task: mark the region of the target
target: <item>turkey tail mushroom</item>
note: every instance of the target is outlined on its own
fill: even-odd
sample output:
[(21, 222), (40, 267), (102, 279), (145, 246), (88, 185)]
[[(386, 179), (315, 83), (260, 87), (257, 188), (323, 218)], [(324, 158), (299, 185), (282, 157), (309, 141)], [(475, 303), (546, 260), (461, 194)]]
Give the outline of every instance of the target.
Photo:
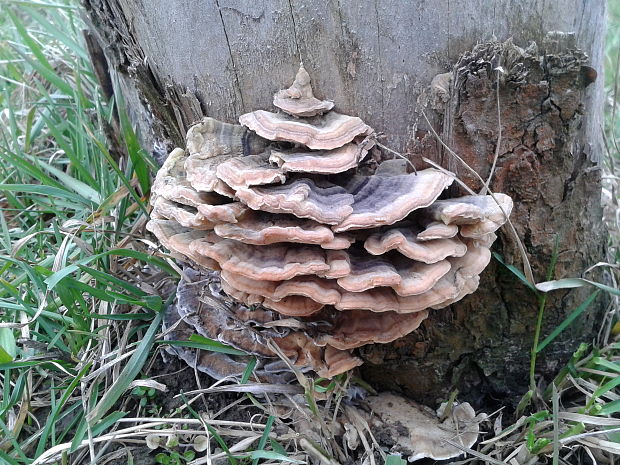
[[(351, 351), (366, 344), (387, 343), (416, 330), (432, 309), (442, 308), (477, 290), (479, 275), (490, 260), (496, 230), (507, 220), (513, 201), (503, 194), (442, 198), (455, 178), (450, 172), (431, 168), (408, 174), (409, 162), (399, 159), (385, 160), (377, 166), (366, 159), (370, 150), (376, 150), (374, 131), (359, 118), (332, 112), (333, 101), (315, 99), (307, 72), (301, 67), (292, 86), (275, 94), (274, 105), (285, 113), (259, 110), (240, 116), (240, 126), (205, 118), (188, 130), (186, 150), (174, 149), (157, 175), (152, 192), (153, 215), (147, 227), (174, 257), (201, 269), (202, 279), (179, 285), (177, 305), (169, 310), (195, 331), (267, 360), (260, 368), (261, 376), (268, 377), (267, 368), (277, 366), (276, 354), (266, 344), (270, 339), (295, 366), (330, 378), (363, 363)], [(198, 369), (223, 375), (240, 372), (238, 359), (202, 355), (195, 360)], [(200, 363), (227, 364), (231, 366), (209, 369)]]

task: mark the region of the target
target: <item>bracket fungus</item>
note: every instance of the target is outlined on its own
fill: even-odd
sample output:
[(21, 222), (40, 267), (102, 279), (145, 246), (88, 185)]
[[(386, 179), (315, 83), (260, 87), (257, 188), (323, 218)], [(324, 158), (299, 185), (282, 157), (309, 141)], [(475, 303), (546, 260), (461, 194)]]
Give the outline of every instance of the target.
[(374, 414), (369, 420), (370, 425), (392, 438), (395, 442), (390, 453), (405, 454), (410, 462), (425, 458), (436, 460), (447, 460), (463, 454), (463, 448), (471, 448), (477, 440), (479, 433), (479, 423), (486, 418), (484, 414), (476, 415), (474, 410), (469, 403), (454, 404), (446, 416), (447, 403), (442, 404), (436, 413), (405, 398), (387, 392), (368, 397), (365, 402)]
[[(276, 93), (273, 104), (285, 113), (257, 110), (239, 117), (240, 126), (205, 118), (187, 131), (187, 150), (175, 149), (157, 175), (152, 194), (153, 215), (147, 227), (172, 254), (198, 270), (191, 282), (180, 283), (171, 322), (181, 321), (183, 331), (193, 330), (262, 359), (257, 372), (266, 379), (282, 379), (283, 365), (277, 356), (283, 354), (297, 367), (331, 377), (363, 363), (352, 351), (365, 344), (390, 342), (415, 330), (433, 309), (440, 309), (477, 290), (479, 275), (489, 261), (495, 231), (506, 221), (513, 205), (509, 196), (501, 194), (445, 198), (454, 177), (448, 172), (431, 168), (409, 173), (403, 160), (386, 160), (372, 173), (364, 159), (375, 144), (374, 131), (359, 118), (332, 112), (333, 102), (314, 98), (307, 71), (301, 68), (291, 88)], [(238, 373), (242, 364), (231, 355), (202, 354), (191, 363), (216, 377)]]
[(326, 100), (321, 101), (314, 96), (309, 75), (301, 63), (300, 68), (292, 85), (288, 88), (277, 92), (274, 96), (273, 103), (276, 107), (293, 116), (302, 117), (308, 117), (320, 115), (332, 109), (334, 105), (334, 101)]

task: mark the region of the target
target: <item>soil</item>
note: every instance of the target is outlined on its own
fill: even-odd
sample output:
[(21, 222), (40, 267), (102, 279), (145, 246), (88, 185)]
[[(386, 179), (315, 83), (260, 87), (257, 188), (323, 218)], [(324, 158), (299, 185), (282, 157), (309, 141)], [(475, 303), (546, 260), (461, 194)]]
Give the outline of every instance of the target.
[[(167, 416), (185, 403), (181, 397), (174, 397), (181, 393), (206, 388), (214, 384), (214, 379), (203, 373), (194, 371), (183, 361), (162, 351), (155, 359), (148, 373), (149, 378), (165, 385), (168, 389), (166, 393), (158, 392), (149, 405), (159, 410), (162, 416)], [(199, 413), (205, 412), (208, 414), (213, 415), (240, 398), (240, 394), (234, 393), (210, 393), (192, 404), (193, 409)], [(125, 448), (120, 444), (110, 447), (108, 454), (126, 448), (133, 458), (134, 465), (148, 465), (155, 464), (155, 456), (166, 450), (160, 449), (152, 450), (145, 446), (134, 446), (127, 444)], [(258, 409), (246, 402), (245, 403), (230, 409), (223, 413), (218, 419), (231, 421), (248, 422), (257, 414), (262, 412)], [(127, 465), (127, 455), (123, 454), (120, 458), (107, 462), (108, 465)], [(181, 443), (175, 450), (182, 453), (189, 449), (193, 450), (191, 445)], [(220, 446), (212, 439), (211, 450)], [(236, 442), (239, 438), (232, 438), (228, 444), (230, 446)], [(197, 458), (203, 455), (199, 453), (195, 454)]]

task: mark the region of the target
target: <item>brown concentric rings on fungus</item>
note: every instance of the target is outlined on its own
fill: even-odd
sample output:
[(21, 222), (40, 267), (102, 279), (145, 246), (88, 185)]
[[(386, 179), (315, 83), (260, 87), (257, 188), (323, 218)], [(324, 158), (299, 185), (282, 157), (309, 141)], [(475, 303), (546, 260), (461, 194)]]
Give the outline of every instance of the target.
[(185, 205), (196, 207), (204, 203), (210, 203), (210, 198), (208, 193), (198, 192), (192, 187), (188, 181), (184, 165), (187, 158), (186, 152), (180, 148), (176, 148), (170, 154), (158, 172), (151, 188), (151, 192), (153, 196), (162, 197), (170, 201)]
[[(292, 247), (288, 244), (280, 243), (262, 246), (254, 246), (227, 239), (217, 238), (213, 236), (195, 240), (189, 247), (194, 252), (216, 260), (224, 270), (259, 280), (278, 281), (289, 279), (295, 276), (305, 274), (328, 273), (334, 268), (329, 254), (336, 251), (327, 251), (311, 246)], [(340, 268), (340, 263), (335, 267)]]
[(352, 205), (354, 201), (354, 197), (343, 188), (326, 181), (317, 184), (313, 180), (304, 178), (276, 186), (263, 186), (238, 190), (236, 194), (239, 200), (255, 210), (260, 210), (273, 213), (289, 213), (301, 218), (309, 218), (321, 223), (330, 224), (336, 224), (347, 218), (353, 211)]
[(221, 122), (212, 118), (204, 118), (203, 120), (190, 128), (186, 137), (189, 155), (185, 163), (186, 178), (193, 188), (199, 191), (211, 192), (216, 191), (216, 186), (222, 182), (216, 175), (217, 165), (233, 157), (252, 155), (263, 153), (270, 143), (241, 126)]
[[(305, 370), (312, 369), (331, 377), (341, 373), (337, 368), (344, 369), (351, 364), (344, 361), (349, 357), (351, 363), (360, 361), (346, 350), (338, 356), (335, 352), (339, 349), (331, 350), (328, 358), (337, 366), (332, 368), (324, 355), (325, 348), (316, 344), (314, 340), (301, 331), (290, 331), (280, 332), (264, 325), (261, 331), (243, 331), (244, 325), (251, 322), (258, 326), (277, 322), (277, 313), (263, 310), (250, 311), (228, 302), (220, 295), (205, 295), (203, 289), (217, 281), (217, 277), (207, 275), (207, 279), (190, 282), (180, 282), (176, 312), (184, 321), (205, 337), (224, 342), (246, 353), (268, 358), (278, 358), (266, 343), (268, 337), (296, 365)], [(230, 371), (218, 366), (217, 372)]]
[(426, 241), (438, 239), (447, 239), (455, 237), (458, 233), (458, 226), (454, 225), (445, 225), (444, 223), (432, 221), (427, 223), (423, 230), (419, 232), (416, 236), (416, 241)]
[(175, 234), (169, 237), (168, 242), (168, 247), (172, 250), (179, 252), (204, 269), (209, 270), (221, 270), (221, 268), (217, 262), (210, 258), (197, 254), (191, 250), (191, 243), (203, 237), (204, 233), (199, 230), (191, 230), (184, 233)]
[(324, 115), (302, 120), (285, 114), (272, 113), (262, 110), (258, 110), (253, 112), (242, 115), (239, 119), (240, 124), (255, 132), (260, 136), (271, 141), (285, 141), (304, 145), (310, 149), (323, 150), (330, 150), (338, 148), (351, 141), (356, 137), (369, 135), (373, 130), (359, 118), (345, 115), (334, 112), (330, 112)]
[(513, 205), (512, 199), (505, 194), (497, 193), (495, 199), (487, 198), (492, 196), (485, 196), (484, 200), (478, 204), (483, 212), (485, 218), (478, 223), (464, 225), (460, 228), (460, 232), (463, 237), (479, 239), (490, 233), (493, 233), (507, 221), (506, 215), (510, 215)]
[(214, 230), (220, 237), (232, 239), (248, 244), (259, 245), (266, 245), (281, 242), (317, 244), (324, 248), (337, 249), (345, 249), (350, 246), (352, 239), (345, 236), (335, 236), (330, 228), (315, 221), (307, 219), (301, 219), (287, 215), (278, 215), (250, 210), (245, 213), (234, 222), (215, 225)]
[(344, 289), (351, 292), (362, 292), (377, 287), (391, 287), (396, 290), (399, 295), (403, 296), (420, 294), (429, 290), (444, 275), (450, 270), (450, 263), (444, 260), (430, 265), (403, 259), (391, 260), (386, 257), (379, 257), (351, 255), (351, 273), (337, 280), (338, 284)]
[(393, 224), (405, 217), (414, 210), (431, 205), (439, 196), (453, 181), (453, 177), (449, 175), (434, 169), (427, 169), (414, 174), (394, 176), (356, 176), (350, 179), (344, 187), (354, 198), (352, 213), (333, 228), (338, 232), (354, 229), (364, 229)]
[(426, 310), (410, 314), (398, 314), (393, 312), (379, 313), (370, 313), (359, 310), (354, 310), (349, 312), (342, 312), (337, 315), (333, 323), (333, 327), (329, 334), (322, 334), (317, 337), (317, 344), (328, 345), (341, 350), (351, 349), (374, 343), (388, 343), (406, 335), (418, 328), (422, 322), (429, 315)]
[(170, 238), (178, 234), (191, 232), (192, 230), (184, 227), (177, 223), (177, 222), (165, 219), (151, 219), (146, 225), (147, 230), (154, 234), (158, 241), (166, 248), (170, 251), (171, 255), (182, 260), (186, 260), (187, 256), (176, 250), (171, 246)]
[(282, 169), (269, 163), (269, 154), (260, 154), (258, 155), (250, 155), (242, 157), (233, 157), (219, 164), (216, 169), (216, 176), (221, 180), (235, 190), (246, 188), (251, 186), (269, 184), (281, 184), (285, 182), (286, 178)]
[(276, 94), (274, 101), (286, 114), (258, 110), (239, 117), (243, 127), (205, 118), (187, 132), (187, 152), (174, 150), (153, 185), (153, 218), (147, 226), (174, 257), (222, 271), (202, 285), (199, 309), (177, 304), (179, 316), (200, 333), (274, 362), (274, 353), (265, 344), (270, 338), (297, 367), (331, 377), (362, 362), (349, 351), (366, 344), (390, 342), (415, 330), (432, 309), (442, 308), (476, 290), (481, 272), (488, 263), (496, 229), (505, 222), (513, 202), (503, 194), (440, 199), (455, 179), (451, 173), (432, 168), (410, 173), (412, 164), (401, 158), (380, 161), (386, 147), (375, 143), (376, 135), (360, 118), (331, 112), (332, 102), (319, 100), (313, 97), (308, 75), (302, 67), (293, 86)]
[(408, 258), (425, 263), (434, 263), (442, 260), (450, 256), (463, 256), (467, 250), (467, 246), (457, 238), (428, 240), (424, 241), (419, 241), (416, 233), (409, 228), (395, 228), (389, 229), (382, 233), (376, 233), (367, 238), (364, 244), (365, 249), (373, 255), (383, 255), (391, 250), (396, 250)]
[(370, 139), (366, 139), (358, 143), (353, 142), (332, 150), (327, 151), (323, 150), (317, 151), (303, 151), (298, 149), (283, 151), (272, 149), (269, 159), (272, 163), (276, 163), (285, 172), (317, 173), (318, 174), (332, 174), (344, 172), (350, 169), (357, 167), (359, 162), (363, 159), (375, 143)]
[(234, 224), (238, 222), (238, 218), (249, 211), (248, 207), (239, 202), (231, 202), (223, 204), (217, 205), (208, 204), (206, 203), (198, 206), (197, 209), (200, 216), (214, 223), (215, 225), (220, 224)]
[(184, 227), (205, 230), (213, 229), (214, 222), (210, 221), (199, 213), (197, 208), (173, 202), (162, 197), (157, 197), (152, 200), (153, 209), (156, 214), (160, 217), (175, 221)]

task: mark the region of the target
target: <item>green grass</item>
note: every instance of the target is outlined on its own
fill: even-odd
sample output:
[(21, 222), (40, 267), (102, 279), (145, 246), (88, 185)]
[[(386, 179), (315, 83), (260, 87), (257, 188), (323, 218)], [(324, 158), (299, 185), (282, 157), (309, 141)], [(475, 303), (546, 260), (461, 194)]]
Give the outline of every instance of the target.
[(609, 250), (616, 263), (620, 263), (620, 217), (618, 213), (620, 209), (619, 192), (620, 182), (620, 35), (620, 2), (609, 1), (608, 6), (609, 23), (606, 37), (604, 63), (605, 69), (604, 77), (605, 97), (604, 127), (603, 131), (605, 151), (604, 166), (604, 201), (606, 205), (605, 215), (610, 233), (610, 239)]
[[(238, 425), (253, 434), (243, 450), (223, 438), (225, 431), (212, 419), (204, 419), (191, 405), (198, 397), (186, 400), (184, 407), (161, 418), (152, 393), (159, 387), (148, 376), (148, 364), (160, 346), (160, 325), (165, 302), (155, 290), (162, 279), (177, 279), (168, 257), (153, 254), (143, 240), (143, 226), (148, 216), (147, 196), (155, 165), (149, 155), (143, 151), (121, 105), (102, 99), (81, 36), (82, 25), (77, 4), (68, 0), (47, 1), (4, 1), (0, 22), (0, 463), (28, 464), (56, 450), (69, 463), (88, 463), (102, 458), (112, 430), (144, 444), (147, 434), (170, 438), (177, 424), (213, 436), (230, 463), (252, 464), (267, 460), (297, 462), (302, 455), (291, 455), (290, 444), (280, 445), (273, 432), (280, 421), (248, 394), (251, 404), (266, 411), (259, 423)], [(549, 389), (534, 396), (536, 355), (588, 307), (589, 298), (549, 335), (538, 334), (532, 349), (531, 392), (514, 421), (505, 421), (499, 432), (478, 446), (478, 452), (503, 461), (521, 446), (521, 458), (552, 457), (553, 462), (571, 446), (620, 452), (620, 432), (608, 433), (606, 444), (600, 441), (603, 429), (620, 427), (620, 343), (614, 342), (620, 331), (610, 325), (612, 342), (600, 348), (583, 344), (566, 366), (561, 368)], [(620, 53), (620, 2), (610, 2), (611, 25), (607, 37), (605, 86), (607, 99), (605, 122), (606, 157), (605, 164), (610, 203), (608, 221), (613, 233), (610, 248), (620, 260), (617, 218), (620, 127), (618, 60)], [(314, 395), (343, 396), (340, 379), (326, 388), (308, 381), (305, 391), (310, 414), (318, 421), (328, 423), (333, 412)], [(192, 454), (182, 456), (173, 446), (158, 449), (159, 461), (187, 462)], [(231, 353), (236, 350), (199, 338), (186, 345)], [(121, 153), (111, 152), (104, 135), (115, 128)], [(142, 425), (144, 434), (128, 431), (135, 424)], [(397, 456), (389, 456), (386, 464), (402, 464)], [(540, 316), (544, 310), (544, 293), (540, 295)], [(149, 392), (149, 397), (131, 394)]]
[[(103, 433), (123, 414), (113, 408), (144, 367), (161, 326), (163, 301), (148, 285), (148, 276), (160, 270), (176, 274), (166, 260), (152, 255), (140, 241), (140, 226), (148, 216), (146, 197), (155, 165), (140, 147), (122, 109), (102, 99), (81, 36), (80, 12), (73, 2), (5, 2), (0, 20), (0, 171), (2, 196), (0, 203), (1, 276), (0, 281), (0, 392), (0, 461), (26, 463), (66, 440), (76, 445), (94, 432)], [(133, 352), (122, 365), (121, 377), (113, 381), (108, 370), (90, 379), (89, 375), (124, 351)], [(120, 128), (118, 144), (126, 150), (116, 159), (106, 148), (105, 130), (117, 124)], [(115, 333), (115, 315), (143, 315), (143, 319), (124, 321), (128, 337), (120, 342)]]
[[(146, 415), (131, 424), (143, 424), (150, 434), (175, 426), (156, 418), (162, 413), (154, 392), (162, 387), (148, 377), (149, 365), (161, 345), (161, 325), (165, 303), (156, 290), (162, 281), (179, 279), (167, 256), (154, 254), (143, 240), (149, 209), (147, 199), (156, 164), (140, 146), (121, 102), (103, 100), (81, 37), (82, 24), (76, 2), (63, 0), (51, 2), (5, 1), (0, 19), (0, 391), (0, 463), (29, 464), (47, 457), (75, 463), (94, 463), (115, 451), (108, 447), (115, 434), (134, 435), (134, 441), (146, 446), (145, 433), (125, 428), (124, 417)], [(231, 464), (273, 459), (296, 463), (296, 459), (287, 457), (269, 435), (273, 420), (265, 416), (268, 428), (257, 436), (252, 450), (236, 450), (240, 458), (230, 453), (217, 428), (205, 422), (191, 407), (189, 401), (179, 410), (164, 413), (185, 427), (198, 420), (204, 429), (225, 450)], [(181, 345), (239, 355), (240, 351), (198, 336), (190, 341), (171, 341), (171, 345)], [(190, 450), (181, 454), (171, 443), (152, 458), (163, 463), (186, 463), (196, 455)], [(114, 133), (122, 153), (111, 153), (105, 134)], [(147, 397), (132, 395), (142, 389), (151, 394)]]

